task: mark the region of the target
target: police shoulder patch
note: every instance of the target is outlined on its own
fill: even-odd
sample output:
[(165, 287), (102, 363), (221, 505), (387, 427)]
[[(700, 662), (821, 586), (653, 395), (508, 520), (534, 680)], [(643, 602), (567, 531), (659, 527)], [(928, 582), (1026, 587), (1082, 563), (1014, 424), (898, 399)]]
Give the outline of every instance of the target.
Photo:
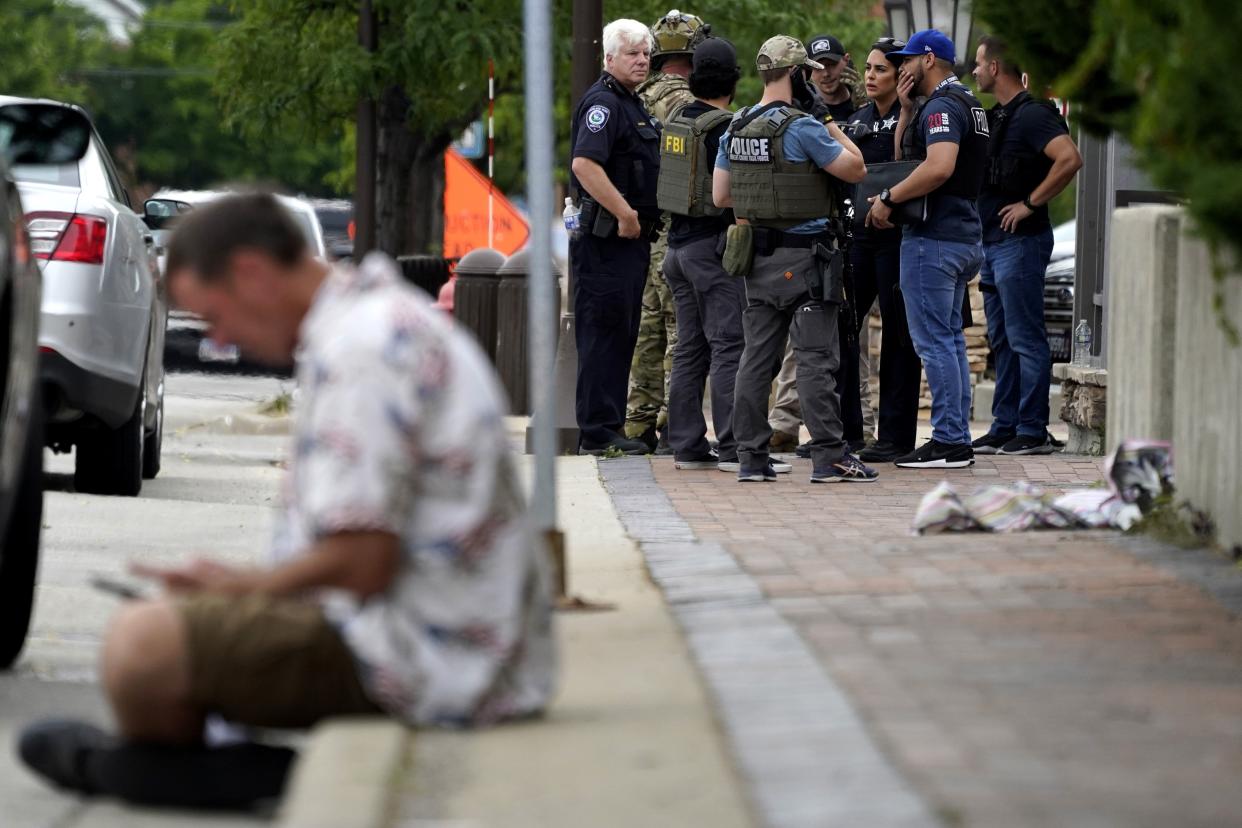
[(603, 129), (610, 117), (610, 110), (605, 106), (598, 104), (590, 107), (586, 113), (585, 120), (587, 128), (592, 132), (598, 132)]

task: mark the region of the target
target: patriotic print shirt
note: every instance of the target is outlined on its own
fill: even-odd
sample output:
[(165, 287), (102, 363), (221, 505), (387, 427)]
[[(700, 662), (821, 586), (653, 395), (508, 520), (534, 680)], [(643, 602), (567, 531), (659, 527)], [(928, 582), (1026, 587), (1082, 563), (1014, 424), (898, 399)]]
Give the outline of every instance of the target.
[(339, 629), (357, 659), (363, 682), (374, 700), (393, 715), (415, 724), (471, 725), (535, 713), (549, 702), (555, 674), (547, 556), (530, 529), (503, 423), (506, 402), (491, 366), (471, 337), (431, 305), (428, 296), (402, 281), (392, 260), (374, 253), (358, 266), (337, 265), (321, 287), (300, 330), (293, 443), (273, 551), (277, 563), (305, 552), (321, 537), (344, 531), (378, 530), (398, 536), (403, 553), (398, 574), (386, 592), (363, 601), (334, 590), (321, 595), (326, 615)]

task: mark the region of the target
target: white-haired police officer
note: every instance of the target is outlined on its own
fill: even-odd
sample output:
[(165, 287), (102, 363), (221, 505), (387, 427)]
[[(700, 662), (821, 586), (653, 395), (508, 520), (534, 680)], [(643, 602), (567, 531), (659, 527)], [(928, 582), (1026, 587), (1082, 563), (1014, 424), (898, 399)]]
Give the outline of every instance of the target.
[(646, 443), (624, 437), (627, 384), (638, 331), (642, 297), (649, 261), (651, 240), (658, 231), (657, 185), (659, 166), (659, 123), (651, 117), (634, 91), (648, 75), (652, 45), (650, 29), (638, 21), (623, 19), (611, 22), (602, 32), (606, 66), (598, 81), (587, 90), (578, 105), (571, 126), (571, 186), (582, 196), (581, 230), (570, 240), (570, 259), (576, 285), (574, 300), (578, 362), (576, 408), (581, 453), (602, 454), (610, 449), (630, 454), (646, 453)]

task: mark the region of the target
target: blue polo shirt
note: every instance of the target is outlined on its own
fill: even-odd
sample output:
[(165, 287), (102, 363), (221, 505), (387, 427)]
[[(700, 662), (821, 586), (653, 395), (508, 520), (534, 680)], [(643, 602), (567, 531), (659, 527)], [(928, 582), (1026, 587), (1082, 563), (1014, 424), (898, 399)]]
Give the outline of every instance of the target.
[[(787, 161), (798, 163), (810, 160), (818, 167), (823, 168), (830, 164), (844, 151), (842, 146), (829, 134), (825, 126), (809, 116), (802, 116), (793, 121), (784, 131), (782, 148)], [(789, 233), (808, 234), (818, 234), (828, 231), (828, 218), (813, 219), (784, 231)], [(716, 160), (716, 168), (728, 171), (730, 167), (727, 149), (731, 132), (727, 129), (719, 144)]]

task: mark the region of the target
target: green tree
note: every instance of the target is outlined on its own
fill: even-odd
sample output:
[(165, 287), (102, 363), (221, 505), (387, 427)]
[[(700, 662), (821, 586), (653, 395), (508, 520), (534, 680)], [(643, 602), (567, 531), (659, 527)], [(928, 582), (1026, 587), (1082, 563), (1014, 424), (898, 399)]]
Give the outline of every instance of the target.
[(326, 181), (343, 161), (343, 130), (340, 125), (314, 142), (280, 132), (248, 135), (226, 123), (213, 88), (216, 39), (231, 18), (226, 6), (214, 0), (166, 0), (151, 8), (126, 49), (117, 51), (110, 65), (89, 70), (98, 128), (121, 162), (147, 190), (157, 187), (206, 188), (246, 181), (262, 182), (276, 188), (316, 195), (333, 195), (338, 191)]
[(1232, 0), (1029, 0), (1019, 5), (1006, 0), (975, 0), (975, 13), (996, 32), (1008, 39), (1017, 57), (1038, 83), (1050, 85), (1060, 95), (1074, 100), (1077, 121), (1099, 135), (1114, 129), (1135, 147), (1140, 164), (1158, 186), (1183, 194), (1200, 233), (1215, 247), (1242, 254), (1242, 122), (1228, 114), (1242, 107), (1242, 89), (1228, 81), (1222, 67), (1228, 65), (1232, 33), (1242, 31), (1242, 5)]
[(58, 0), (4, 0), (0, 9), (0, 94), (29, 97), (45, 97), (84, 103), (89, 101), (89, 83), (77, 72), (80, 68), (104, 59), (114, 48), (101, 21), (78, 8)]
[(513, 86), (521, 64), (521, 4), (516, 1), (438, 3), (431, 0), (376, 0), (379, 50), (371, 56), (356, 43), (358, 4), (353, 0), (234, 0), (232, 7), (239, 19), (220, 36), (221, 62), (216, 87), (224, 97), (229, 121), (250, 136), (280, 130), (312, 140), (352, 120), (360, 94), (372, 94), (378, 101), (377, 237), (380, 248), (395, 254), (438, 250), (442, 233), (443, 151), (482, 112), (486, 102), (486, 60), (494, 56), (503, 86)]

